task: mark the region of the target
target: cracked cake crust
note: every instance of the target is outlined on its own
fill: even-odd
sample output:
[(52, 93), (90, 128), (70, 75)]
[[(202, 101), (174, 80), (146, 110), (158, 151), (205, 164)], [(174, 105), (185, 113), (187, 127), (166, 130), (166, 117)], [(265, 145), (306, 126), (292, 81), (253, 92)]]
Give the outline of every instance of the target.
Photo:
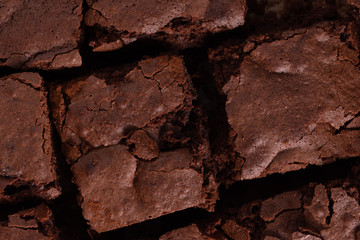
[(143, 0), (115, 2), (111, 0), (87, 0), (89, 8), (85, 16), (85, 22), (88, 26), (102, 29), (109, 32), (109, 35), (115, 35), (106, 40), (103, 35), (93, 39), (90, 44), (95, 52), (109, 51), (118, 49), (140, 38), (163, 38), (179, 46), (186, 46), (193, 45), (207, 33), (233, 29), (244, 24), (247, 9), (245, 0), (239, 0), (233, 1), (227, 0), (219, 2), (206, 0), (185, 1), (183, 0), (169, 1)]
[(0, 109), (0, 239), (115, 239), (296, 240), (360, 239), (360, 131), (360, 82), (359, 33), (360, 27), (359, 0), (263, 0), (255, 1), (173, 0), (123, 0), (65, 0), (57, 2), (18, 0), (0, 0)]
[[(53, 116), (62, 141), (63, 148), (67, 161), (71, 164), (75, 182), (79, 189), (84, 217), (88, 220), (92, 229), (99, 233), (108, 231), (192, 207), (202, 207), (211, 209), (210, 205), (215, 203), (210, 198), (214, 193), (214, 179), (204, 182), (202, 165), (195, 165), (199, 153), (194, 157), (187, 143), (189, 139), (184, 136), (183, 127), (189, 120), (189, 115), (193, 107), (192, 103), (194, 96), (192, 84), (182, 59), (175, 56), (162, 56), (143, 60), (122, 78), (107, 80), (106, 76), (102, 78), (96, 73), (89, 77), (71, 81), (50, 87)], [(210, 196), (205, 194), (211, 190)]]
[(356, 66), (358, 62), (358, 54), (341, 41), (338, 35), (331, 33), (329, 29), (320, 25), (305, 29), (299, 33), (287, 38), (260, 44), (244, 59), (240, 66), (240, 74), (233, 76), (222, 89), (227, 96), (226, 109), (230, 125), (237, 135), (235, 141), (235, 150), (245, 158), (241, 179), (251, 179), (265, 176), (274, 173), (283, 173), (304, 168), (310, 164), (321, 165), (330, 159), (359, 156), (359, 142), (360, 134), (356, 131), (342, 131), (343, 127), (359, 113), (359, 86), (360, 71)]
[(0, 79), (1, 103), (1, 112), (7, 114), (1, 114), (0, 119), (0, 143), (2, 151), (0, 158), (0, 178), (6, 179), (5, 184), (1, 186), (1, 198), (7, 199), (10, 197), (3, 195), (6, 187), (12, 185), (17, 186), (26, 185), (35, 187), (34, 192), (38, 192), (43, 198), (55, 198), (60, 194), (59, 190), (50, 186), (55, 183), (56, 179), (55, 168), (55, 163), (51, 138), (51, 131), (46, 93), (43, 86), (41, 77), (35, 73), (18, 73)]
[(80, 0), (69, 0), (59, 1), (55, 3), (48, 1), (35, 1), (13, 0), (11, 1), (0, 1), (0, 36), (2, 40), (0, 42), (0, 66), (5, 66), (15, 68), (21, 68), (58, 69), (76, 67), (81, 66), (82, 60), (78, 48), (78, 42), (80, 39), (80, 24), (82, 17), (82, 6)]

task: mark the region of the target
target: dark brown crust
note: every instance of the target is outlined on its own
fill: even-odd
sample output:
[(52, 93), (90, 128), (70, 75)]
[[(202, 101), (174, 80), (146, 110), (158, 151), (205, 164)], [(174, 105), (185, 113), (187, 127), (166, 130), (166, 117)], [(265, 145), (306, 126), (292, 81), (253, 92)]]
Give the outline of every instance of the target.
[(80, 39), (80, 26), (82, 9), (81, 0), (69, 0), (59, 1), (55, 3), (48, 1), (40, 1), (30, 2), (22, 0), (14, 1), (2, 1), (0, 11), (0, 38), (2, 39), (0, 43), (0, 66), (6, 66), (14, 68), (26, 68), (57, 69), (75, 67), (81, 66), (82, 62), (77, 46)]
[(81, 205), (84, 216), (95, 231), (104, 232), (191, 207), (211, 208), (212, 199), (204, 199), (207, 191), (215, 191), (206, 189), (207, 184), (203, 183), (202, 166), (195, 164), (197, 158), (201, 157), (198, 152), (193, 158), (187, 144), (188, 140), (184, 135), (184, 126), (188, 123), (194, 97), (192, 84), (182, 59), (173, 55), (144, 59), (122, 79), (114, 80), (110, 83), (93, 75), (85, 79), (75, 80), (51, 87), (51, 101), (54, 108), (53, 117), (58, 120), (56, 125), (62, 139), (63, 149), (69, 163), (74, 164), (72, 168), (75, 182), (79, 188), (83, 201)]
[[(85, 22), (88, 26), (93, 27), (95, 35), (90, 44), (94, 52), (104, 52), (118, 49), (140, 38), (155, 38), (165, 40), (175, 44), (181, 47), (188, 47), (198, 43), (209, 32), (217, 32), (231, 29), (244, 25), (247, 8), (244, 0), (235, 0), (237, 1), (226, 0), (221, 2), (205, 0), (186, 1), (182, 0), (170, 1), (143, 0), (137, 1), (128, 1), (114, 2), (110, 0), (104, 0), (96, 1), (88, 0), (89, 9), (86, 13), (85, 18)], [(97, 34), (100, 30), (108, 32), (107, 36)], [(113, 11), (114, 6), (118, 11)]]
[(32, 73), (22, 73), (20, 74), (14, 74), (0, 79), (1, 103), (1, 112), (6, 114), (1, 114), (0, 121), (1, 130), (0, 133), (0, 142), (2, 153), (0, 158), (1, 178), (2, 180), (0, 200), (6, 200), (17, 197), (7, 195), (5, 189), (13, 186), (15, 187), (23, 185), (33, 188), (33, 194), (42, 196), (48, 199), (56, 198), (60, 193), (58, 189), (48, 186), (56, 182), (55, 165), (55, 161), (53, 153), (53, 148), (51, 140), (51, 130), (48, 110), (46, 93), (42, 83), (42, 79), (38, 74)]
[(359, 56), (360, 5), (358, 0), (234, 0), (173, 0), (63, 0), (59, 2), (18, 0), (0, 0), (0, 239), (43, 239), (64, 240), (130, 239), (263, 240), (360, 240), (360, 83)]
[(325, 162), (335, 158), (356, 157), (360, 155), (358, 142), (360, 136), (357, 131), (348, 132), (340, 130), (358, 115), (360, 110), (358, 78), (360, 78), (360, 72), (357, 67), (358, 61), (358, 53), (340, 40), (340, 36), (331, 32), (333, 28), (341, 29), (347, 26), (327, 26), (318, 25), (305, 29), (295, 30), (294, 35), (267, 43), (259, 44), (243, 61), (240, 66), (240, 74), (233, 75), (222, 89), (227, 96), (226, 108), (229, 122), (237, 135), (235, 141), (235, 149), (241, 156), (246, 157), (241, 179), (251, 179), (275, 173), (281, 173), (300, 169), (312, 164), (321, 165)]

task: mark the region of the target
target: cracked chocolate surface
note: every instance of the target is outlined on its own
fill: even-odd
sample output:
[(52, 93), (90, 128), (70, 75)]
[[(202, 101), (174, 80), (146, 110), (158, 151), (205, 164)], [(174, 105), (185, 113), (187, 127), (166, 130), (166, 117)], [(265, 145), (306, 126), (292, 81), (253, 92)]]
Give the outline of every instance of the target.
[(89, 220), (92, 228), (98, 232), (103, 232), (126, 226), (131, 224), (158, 217), (165, 214), (200, 205), (203, 202), (202, 197), (202, 175), (194, 170), (189, 168), (191, 156), (187, 149), (181, 149), (174, 151), (161, 153), (158, 158), (152, 162), (139, 162), (130, 154), (125, 146), (117, 145), (93, 151), (86, 155), (80, 158), (78, 162), (73, 166), (75, 181), (79, 187), (82, 196), (84, 200), (81, 205), (84, 211), (84, 217)]
[(14, 214), (8, 216), (8, 220), (4, 222), (0, 221), (0, 239), (25, 239), (36, 239), (47, 240), (54, 239), (54, 236), (58, 236), (54, 227), (52, 214), (50, 210), (46, 204), (42, 204), (35, 207), (22, 210)]
[(152, 139), (145, 131), (141, 130), (136, 130), (131, 136), (129, 140), (129, 143), (134, 144), (133, 154), (137, 157), (141, 159), (147, 160), (151, 160), (158, 157), (159, 153), (159, 148), (155, 140)]
[(226, 110), (229, 122), (236, 134), (235, 148), (245, 159), (241, 179), (251, 179), (265, 176), (277, 172), (282, 173), (303, 168), (310, 164), (321, 165), (328, 159), (337, 157), (342, 158), (359, 156), (359, 131), (341, 131), (343, 127), (359, 113), (359, 82), (360, 72), (356, 66), (358, 62), (358, 53), (341, 41), (340, 36), (330, 32), (329, 28), (318, 26), (313, 26), (287, 38), (260, 44), (244, 59), (240, 66), (240, 74), (233, 76), (222, 89), (227, 96)]
[[(285, 212), (281, 214), (272, 222), (268, 224), (265, 233), (271, 236), (277, 237), (280, 239), (347, 239), (354, 239), (356, 229), (360, 222), (359, 213), (359, 205), (355, 198), (350, 197), (344, 189), (340, 188), (330, 188), (331, 195), (330, 200), (334, 202), (333, 209), (333, 214), (330, 220), (330, 223), (324, 222), (324, 217), (328, 215), (328, 206), (325, 206), (326, 202), (329, 205), (329, 201), (322, 203), (319, 202), (318, 194), (324, 186), (318, 184), (315, 188), (315, 193), (312, 200), (312, 214), (313, 219), (307, 217), (307, 215), (304, 216), (299, 210), (293, 210), (289, 209)], [(324, 204), (324, 206), (314, 206), (314, 202), (318, 202), (317, 205)]]
[(0, 239), (104, 240), (111, 239), (168, 240), (172, 239), (219, 240), (360, 240), (360, 86), (359, 57), (360, 5), (358, 0), (263, 0), (259, 1), (155, 0), (146, 1), (68, 0), (57, 2), (14, 0), (0, 1), (0, 107)]
[(7, 186), (33, 185), (42, 196), (46, 198), (53, 198), (59, 196), (59, 190), (44, 186), (55, 182), (56, 178), (52, 144), (50, 123), (48, 117), (48, 110), (46, 94), (42, 85), (42, 79), (37, 73), (18, 73), (0, 79), (1, 102), (0, 131), (0, 143), (1, 147), (0, 166), (1, 171), (0, 176), (2, 180), (1, 189), (1, 198), (8, 199), (4, 192)]
[(280, 194), (276, 196), (272, 199), (268, 199), (263, 202), (260, 211), (260, 215), (262, 219), (269, 222), (274, 220), (277, 215), (281, 214), (284, 210), (293, 209), (297, 209), (301, 207), (301, 203), (300, 200), (301, 196), (298, 192), (294, 191), (296, 192), (285, 192)]
[[(187, 122), (192, 108), (191, 102), (194, 96), (190, 80), (181, 58), (177, 57), (164, 56), (143, 60), (122, 79), (112, 80), (112, 84), (105, 79), (93, 75), (83, 80), (75, 80), (52, 88), (51, 100), (54, 104), (54, 118), (60, 120), (57, 124), (63, 144), (63, 148), (69, 163), (74, 163), (72, 168), (74, 179), (83, 200), (81, 204), (84, 216), (89, 222), (92, 229), (99, 233), (123, 227), (191, 207), (206, 206), (201, 168), (193, 168), (194, 159), (189, 149), (181, 146), (189, 140), (181, 140), (182, 125)], [(178, 143), (168, 149), (163, 142)], [(124, 145), (122, 139), (126, 140)]]
[[(191, 83), (184, 67), (183, 62), (180, 57), (173, 57), (165, 56), (152, 59), (143, 60), (139, 62), (138, 66), (129, 72), (124, 79), (115, 84), (108, 84), (105, 79), (97, 77), (93, 75), (83, 80), (61, 86), (56, 86), (52, 100), (57, 105), (56, 118), (59, 119), (58, 126), (63, 142), (73, 147), (79, 146), (83, 143), (88, 145), (93, 148), (118, 144), (132, 129), (152, 127), (150, 125), (156, 122), (162, 122), (161, 118), (166, 114), (179, 111), (185, 111), (185, 118), (179, 121), (186, 121), (186, 116), (189, 112), (191, 101), (193, 97)], [(65, 100), (70, 102), (68, 106), (65, 106)]]
[[(323, 239), (357, 239), (357, 236), (360, 222), (359, 213), (359, 196), (358, 183), (359, 163), (355, 161), (346, 169), (352, 173), (346, 173), (345, 177), (334, 179), (311, 177), (318, 180), (303, 185), (299, 185), (288, 188), (291, 184), (275, 185), (282, 182), (281, 178), (266, 186), (256, 185), (267, 193), (266, 187), (272, 186), (281, 191), (278, 194), (257, 198), (263, 194), (254, 193), (251, 199), (243, 200), (240, 193), (238, 196), (230, 193), (224, 197), (225, 201), (220, 203), (217, 210), (217, 214), (211, 219), (196, 222), (200, 227), (202, 234), (206, 237), (218, 239), (232, 239), (268, 239), (266, 240), (285, 239), (293, 240), (306, 239), (316, 240)], [(325, 176), (328, 172), (324, 171), (318, 173)], [(295, 176), (285, 180), (296, 180)], [(238, 191), (237, 186), (232, 191)], [(280, 189), (287, 189), (291, 191), (283, 191)], [(237, 204), (238, 200), (242, 202)]]
[(327, 220), (330, 216), (329, 207), (330, 203), (326, 188), (322, 185), (320, 184), (315, 186), (314, 192), (314, 196), (311, 202), (311, 204), (307, 205), (304, 206), (305, 210), (305, 214), (306, 214), (310, 217), (308, 218), (313, 218), (315, 223), (325, 226), (327, 225)]
[(353, 198), (347, 195), (346, 191), (340, 188), (331, 188), (331, 198), (334, 202), (333, 209), (334, 212), (328, 229), (321, 231), (321, 235), (326, 239), (336, 239), (340, 238), (345, 239), (354, 239), (356, 232), (355, 232), (358, 227), (360, 219), (360, 207), (357, 201)]
[(107, 39), (96, 38), (90, 43), (94, 51), (98, 52), (116, 50), (140, 38), (155, 36), (167, 38), (178, 45), (188, 45), (200, 38), (208, 32), (216, 32), (235, 28), (244, 24), (247, 7), (244, 0), (231, 1), (227, 0), (219, 2), (206, 0), (186, 1), (182, 0), (172, 1), (158, 1), (154, 0), (148, 1), (141, 0), (116, 2), (109, 0), (102, 0), (96, 1), (88, 0), (89, 9), (85, 16), (85, 23), (89, 26), (96, 28), (102, 28), (114, 36)]
[(236, 223), (236, 221), (232, 220), (227, 220), (222, 226), (222, 228), (225, 234), (231, 237), (232, 239), (237, 240), (249, 240), (250, 238), (250, 234), (249, 236), (250, 231), (248, 229), (241, 226)]
[(14, 1), (0, 1), (0, 36), (2, 40), (0, 43), (0, 66), (7, 66), (15, 68), (29, 68), (52, 69), (57, 69), (81, 66), (82, 62), (77, 46), (80, 36), (80, 27), (82, 6), (80, 0), (71, 0), (61, 1), (54, 3), (47, 1), (31, 1), (18, 0)]

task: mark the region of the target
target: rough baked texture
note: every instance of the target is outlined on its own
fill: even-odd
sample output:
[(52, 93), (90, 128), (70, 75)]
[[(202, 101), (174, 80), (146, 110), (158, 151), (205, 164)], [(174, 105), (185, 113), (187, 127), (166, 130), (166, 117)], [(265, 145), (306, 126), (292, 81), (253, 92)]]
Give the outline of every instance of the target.
[(42, 79), (37, 73), (18, 73), (0, 79), (0, 113), (0, 144), (1, 148), (0, 163), (0, 200), (12, 198), (6, 193), (5, 189), (25, 185), (32, 187), (34, 191), (46, 198), (53, 198), (59, 195), (59, 191), (50, 185), (55, 183), (56, 178), (51, 137), (51, 132), (46, 94), (42, 85)]
[(235, 240), (249, 240), (251, 239), (249, 233), (250, 233), (249, 229), (243, 227), (237, 224), (236, 221), (232, 220), (227, 220), (222, 226), (222, 231), (223, 229), (224, 233), (230, 237)]
[(359, 85), (360, 71), (356, 66), (358, 62), (358, 53), (341, 40), (339, 35), (332, 33), (332, 28), (328, 26), (314, 26), (306, 29), (297, 30), (291, 35), (272, 42), (259, 44), (243, 61), (240, 66), (240, 74), (232, 76), (222, 90), (227, 96), (226, 109), (229, 123), (236, 133), (235, 150), (246, 159), (242, 170), (241, 179), (251, 179), (261, 177), (274, 173), (282, 173), (303, 168), (310, 164), (321, 165), (328, 160), (339, 158), (355, 157), (360, 155), (360, 131), (341, 131), (360, 111)]
[[(207, 217), (196, 222), (200, 229), (203, 236), (218, 239), (258, 239), (275, 240), (279, 239), (300, 240), (313, 240), (358, 239), (359, 233), (360, 216), (359, 193), (358, 187), (359, 181), (359, 161), (354, 161), (345, 168), (336, 166), (339, 173), (345, 170), (343, 179), (338, 177), (330, 180), (327, 176), (330, 171), (316, 172), (322, 176), (318, 178), (311, 173), (306, 180), (317, 179), (321, 180), (299, 186), (284, 181), (294, 181), (297, 177), (270, 179), (274, 181), (263, 181), (263, 184), (254, 185), (250, 183), (251, 191), (255, 185), (261, 193), (252, 192), (250, 197), (235, 193), (241, 188), (235, 186), (228, 194), (224, 195), (215, 212), (211, 218)], [(245, 190), (246, 183), (241, 189)], [(280, 192), (274, 194), (275, 189)], [(286, 188), (290, 191), (282, 191)]]
[(136, 130), (131, 136), (128, 142), (133, 145), (133, 154), (137, 157), (144, 160), (151, 160), (159, 156), (159, 148), (155, 140), (152, 139), (145, 131), (141, 130)]
[(187, 139), (182, 139), (182, 127), (187, 123), (192, 106), (193, 93), (190, 79), (183, 64), (183, 60), (178, 57), (165, 56), (143, 60), (122, 79), (113, 78), (110, 82), (103, 78), (93, 75), (85, 79), (75, 80), (52, 87), (51, 101), (54, 105), (54, 118), (58, 120), (57, 125), (63, 145), (64, 152), (69, 163), (74, 164), (72, 168), (75, 180), (83, 200), (81, 204), (84, 216), (95, 231), (104, 232), (191, 207), (206, 206), (205, 193), (201, 166), (196, 166), (196, 160), (186, 146)]
[(0, 227), (1, 231), (0, 232), (0, 236), (2, 239), (17, 240), (37, 239), (42, 240), (48, 240), (52, 238), (50, 238), (45, 236), (35, 230), (27, 230), (19, 228), (12, 228), (4, 227)]
[[(324, 203), (320, 203), (319, 193), (320, 189), (324, 189), (324, 186), (320, 185), (315, 185), (315, 193), (312, 200), (311, 205), (305, 205), (305, 207), (311, 214), (312, 218), (305, 214), (305, 217), (300, 211), (293, 207), (284, 207), (284, 211), (278, 214), (274, 222), (267, 223), (265, 233), (271, 236), (288, 239), (324, 239), (328, 240), (337, 239), (354, 239), (360, 221), (359, 212), (359, 205), (355, 199), (349, 196), (343, 188), (330, 188), (330, 198), (333, 203), (332, 209), (333, 213), (329, 213), (329, 201), (326, 192), (320, 193), (323, 194)], [(315, 206), (320, 204), (324, 206)], [(299, 197), (296, 201), (300, 201)], [(328, 217), (328, 221), (324, 220)]]
[(329, 206), (330, 202), (328, 197), (326, 188), (321, 184), (315, 186), (314, 192), (314, 196), (310, 204), (308, 204), (304, 206), (305, 210), (305, 214), (317, 224), (322, 226), (326, 226), (327, 222), (327, 218), (330, 214), (328, 205)]
[[(176, 126), (171, 125), (175, 122), (180, 125), (186, 123), (191, 109), (191, 102), (194, 97), (190, 80), (181, 58), (172, 56), (164, 56), (156, 58), (143, 60), (122, 79), (120, 77), (109, 84), (104, 78), (93, 75), (86, 78), (55, 86), (52, 90), (51, 99), (55, 107), (53, 115), (57, 121), (57, 125), (64, 147), (64, 152), (67, 156), (69, 161), (76, 161), (80, 156), (91, 148), (115, 145), (133, 133), (135, 129), (144, 129), (149, 137), (160, 141), (162, 132), (167, 132), (166, 127), (175, 132)], [(141, 147), (135, 142), (134, 154)], [(138, 130), (134, 134), (129, 141), (135, 141)], [(155, 148), (152, 143), (147, 152)]]
[(22, 210), (14, 214), (8, 216), (8, 220), (5, 222), (0, 222), (0, 239), (7, 239), (22, 240), (35, 239), (48, 240), (53, 239), (58, 236), (56, 228), (54, 227), (52, 214), (49, 208), (44, 204), (31, 208)]
[(321, 231), (321, 235), (326, 239), (332, 240), (333, 239), (353, 239), (358, 230), (358, 226), (360, 222), (360, 207), (357, 201), (353, 198), (347, 195), (346, 191), (340, 188), (331, 188), (331, 197), (334, 201), (333, 210), (334, 211), (330, 225), (329, 229), (324, 229), (326, 230)]
[(85, 218), (89, 221), (92, 228), (98, 232), (102, 232), (111, 230), (184, 209), (200, 205), (203, 202), (202, 197), (202, 175), (189, 167), (192, 158), (188, 150), (184, 149), (168, 152), (160, 153), (159, 158), (151, 162), (143, 162), (139, 161), (130, 154), (125, 146), (117, 145), (92, 151), (88, 154), (80, 158), (73, 168), (76, 183), (79, 187), (83, 201), (81, 205), (83, 209)]
[(360, 235), (360, 17), (360, 0), (192, 0), (120, 0), (64, 0), (58, 1), (0, 0), (0, 239), (98, 240), (117, 239), (169, 240), (173, 239), (218, 240), (360, 240)]
[(85, 23), (89, 26), (102, 29), (102, 32), (108, 32), (108, 37), (98, 34), (90, 44), (94, 47), (93, 51), (109, 51), (119, 49), (125, 45), (135, 41), (139, 38), (150, 37), (155, 37), (164, 38), (179, 45), (189, 46), (192, 42), (196, 42), (200, 38), (207, 32), (216, 32), (235, 28), (244, 24), (247, 7), (245, 0), (239, 0), (233, 1), (229, 0), (221, 1), (198, 0), (192, 1), (186, 0), (166, 1), (148, 0), (124, 1), (118, 2), (110, 0), (98, 0), (100, 1), (87, 0), (89, 6), (89, 10), (85, 16)]
[(78, 0), (65, 0), (53, 2), (44, 0), (38, 1), (12, 0), (0, 0), (0, 39), (0, 66), (6, 66), (14, 68), (28, 68), (57, 69), (75, 67), (81, 66), (82, 60), (78, 50), (78, 42), (80, 38), (80, 28), (82, 5), (82, 1)]
[(266, 221), (273, 221), (276, 216), (283, 211), (287, 209), (293, 209), (300, 208), (301, 206), (300, 197), (302, 196), (297, 192), (284, 192), (274, 197), (274, 198), (263, 201), (260, 211), (260, 217)]
[(201, 233), (195, 224), (182, 228), (174, 230), (163, 235), (158, 239), (160, 240), (180, 240), (184, 239), (193, 240), (205, 240)]

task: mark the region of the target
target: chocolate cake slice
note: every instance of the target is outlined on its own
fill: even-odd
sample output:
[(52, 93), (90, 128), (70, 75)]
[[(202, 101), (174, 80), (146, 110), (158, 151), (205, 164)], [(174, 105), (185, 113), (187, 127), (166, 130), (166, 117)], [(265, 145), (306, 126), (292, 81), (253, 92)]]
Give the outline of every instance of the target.
[(88, 77), (73, 80), (51, 87), (51, 99), (53, 107), (53, 114), (63, 145), (63, 151), (72, 167), (75, 182), (79, 188), (82, 200), (81, 205), (84, 216), (95, 231), (102, 232), (123, 227), (191, 207), (207, 207), (206, 192), (201, 162), (197, 161), (198, 153), (193, 153), (194, 148), (187, 143), (189, 139), (184, 133), (184, 127), (187, 123), (193, 107), (192, 102), (195, 96), (190, 78), (184, 65), (182, 58), (175, 56), (163, 56), (155, 58), (149, 58), (141, 61), (123, 77), (109, 74), (105, 75), (95, 73)]
[(87, 0), (89, 8), (85, 16), (85, 24), (94, 29), (90, 44), (94, 51), (99, 52), (109, 51), (118, 49), (141, 38), (152, 38), (164, 40), (175, 44), (181, 47), (188, 47), (198, 43), (208, 32), (213, 33), (225, 30), (233, 29), (244, 24), (247, 7), (245, 0), (238, 0), (234, 1), (228, 0), (223, 1), (195, 0), (191, 1), (187, 0), (166, 1), (150, 0), (123, 1), (119, 2), (108, 0), (98, 0), (100, 1)]
[(360, 0), (119, 0), (62, 0), (58, 1), (0, 0), (0, 239), (79, 240), (135, 239), (144, 240), (360, 240)]
[[(317, 240), (325, 239), (330, 240), (340, 239), (353, 240), (358, 239), (360, 233), (359, 226), (360, 222), (359, 185), (359, 163), (357, 158), (344, 163), (339, 162), (319, 167), (314, 167), (291, 174), (273, 176), (262, 179), (239, 182), (230, 187), (228, 191), (221, 198), (215, 212), (212, 216), (196, 220), (191, 227), (177, 229), (164, 235), (177, 237), (176, 233), (180, 233), (187, 228), (187, 232), (194, 232), (190, 229), (198, 229), (203, 239), (227, 239), (244, 240), (256, 239), (279, 240), (285, 239), (294, 240), (306, 239)], [(244, 195), (242, 191), (248, 191), (250, 194)], [(193, 236), (199, 236), (195, 232)]]
[(67, 0), (52, 2), (44, 0), (38, 1), (10, 0), (10, 1), (0, 1), (0, 66), (6, 66), (16, 68), (63, 69), (61, 68), (81, 67), (82, 61), (78, 48), (78, 42), (80, 39), (80, 25), (82, 17), (82, 1), (78, 0)]
[(47, 94), (43, 86), (42, 78), (36, 73), (19, 73), (0, 78), (0, 107), (1, 111), (0, 120), (0, 144), (1, 148), (0, 163), (0, 201), (18, 201), (26, 195), (32, 195), (42, 197), (46, 199), (52, 199), (56, 197), (60, 194), (60, 190), (56, 184), (55, 161), (51, 136), (51, 131), (47, 101)]
[(7, 221), (0, 221), (0, 239), (19, 240), (37, 239), (44, 240), (57, 239), (59, 235), (53, 221), (53, 216), (51, 211), (46, 204), (41, 204), (31, 208), (27, 208), (19, 211), (13, 214), (8, 215)]
[(333, 160), (360, 156), (360, 133), (357, 129), (350, 130), (347, 126), (358, 117), (360, 110), (360, 81), (360, 72), (357, 66), (359, 62), (358, 53), (355, 46), (343, 40), (341, 36), (351, 33), (346, 25), (326, 23), (318, 24), (307, 28), (284, 32), (279, 40), (264, 39), (256, 42), (246, 55), (238, 68), (222, 88), (227, 97), (226, 110), (229, 123), (234, 132), (234, 150), (246, 160), (242, 168), (241, 179), (252, 179), (266, 176), (275, 173), (283, 173), (304, 168), (309, 165), (322, 165)]

